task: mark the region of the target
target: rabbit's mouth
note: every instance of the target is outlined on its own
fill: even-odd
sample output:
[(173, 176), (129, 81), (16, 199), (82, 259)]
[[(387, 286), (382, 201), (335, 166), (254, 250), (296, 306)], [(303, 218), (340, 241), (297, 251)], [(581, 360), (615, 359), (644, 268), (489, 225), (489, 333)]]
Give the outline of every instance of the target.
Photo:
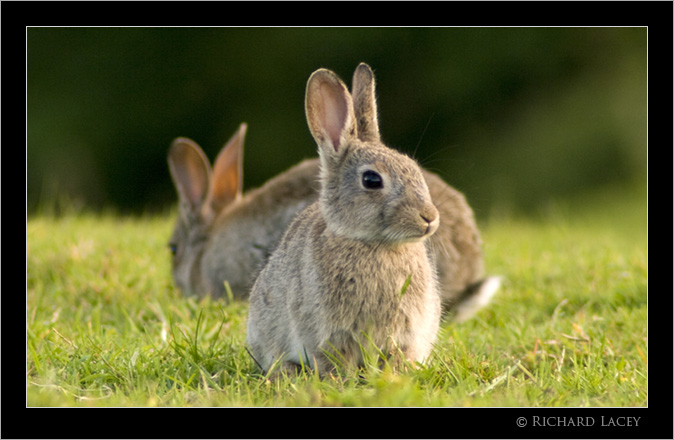
[(390, 231), (386, 236), (386, 240), (390, 243), (395, 243), (399, 244), (419, 242), (424, 240), (431, 236), (437, 229), (437, 225), (430, 223), (423, 229), (417, 229), (414, 231), (409, 230), (405, 231)]
[(426, 228), (422, 236), (423, 237), (427, 237), (432, 235), (438, 229), (439, 225), (439, 218), (437, 215), (431, 220), (430, 220), (422, 214), (421, 217), (426, 223)]
[(436, 210), (431, 209), (425, 210), (415, 210), (404, 212), (397, 211), (392, 214), (392, 219), (383, 230), (382, 238), (391, 244), (417, 242), (422, 241), (433, 235), (437, 230), (440, 223), (439, 216)]
[(437, 216), (430, 220), (426, 217), (424, 215), (420, 215), (421, 221), (412, 228), (405, 233), (401, 234), (408, 236), (401, 241), (411, 242), (420, 241), (424, 240), (434, 234), (438, 228), (439, 224), (439, 220)]

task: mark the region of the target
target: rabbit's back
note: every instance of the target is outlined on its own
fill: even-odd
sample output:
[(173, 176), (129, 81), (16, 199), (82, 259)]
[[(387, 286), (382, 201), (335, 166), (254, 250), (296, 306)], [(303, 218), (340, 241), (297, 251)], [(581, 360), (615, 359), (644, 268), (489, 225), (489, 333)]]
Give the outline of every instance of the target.
[(471, 285), (479, 281), (483, 276), (484, 269), (483, 264), (482, 243), (473, 212), (462, 193), (449, 185), (440, 177), (436, 174), (426, 170), (422, 170), (430, 192), (433, 202), (440, 213), (440, 225), (434, 235), (426, 242), (435, 263), (441, 292), (444, 310), (451, 309), (463, 292)]

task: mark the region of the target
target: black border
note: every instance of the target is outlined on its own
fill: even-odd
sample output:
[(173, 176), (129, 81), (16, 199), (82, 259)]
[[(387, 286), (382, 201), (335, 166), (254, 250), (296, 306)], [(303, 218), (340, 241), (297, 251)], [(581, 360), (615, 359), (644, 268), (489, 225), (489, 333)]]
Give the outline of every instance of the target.
[[(12, 318), (13, 310), (25, 310), (24, 296), (19, 293), (12, 295), (14, 281), (6, 276), (2, 328), (4, 404), (2, 438), (443, 438), (672, 438), (672, 297), (669, 283), (664, 289), (657, 280), (649, 311), (650, 336), (649, 365), (649, 406), (645, 408), (466, 408), (367, 409), (284, 408), (128, 409), (26, 408), (27, 413), (19, 418), (17, 409), (25, 408), (25, 390), (19, 378), (26, 370), (21, 356), (24, 352), (21, 323)], [(25, 82), (25, 26), (547, 26), (648, 26), (649, 52), (649, 108), (649, 145), (663, 144), (668, 156), (672, 151), (672, 25), (673, 7), (671, 2), (471, 2), (318, 3), (126, 2), (2, 2), (2, 83), (6, 92)], [(9, 92), (3, 95), (3, 122), (26, 117)], [(593, 417), (593, 426), (534, 426), (534, 416), (553, 422), (564, 419), (568, 425), (579, 417)], [(640, 417), (638, 427), (601, 427), (601, 417)], [(4, 205), (13, 199), (6, 171), (2, 193)], [(16, 130), (5, 130), (1, 135), (7, 147)], [(7, 160), (12, 154), (5, 148), (5, 166), (15, 168), (16, 164)], [(517, 420), (526, 417), (527, 427), (518, 427)], [(667, 197), (665, 219), (671, 218)], [(653, 274), (671, 274), (668, 268)], [(664, 175), (670, 177), (669, 159)], [(13, 221), (4, 216), (5, 226)], [(13, 264), (9, 262), (5, 251), (5, 266)], [(660, 148), (648, 149), (658, 155)]]

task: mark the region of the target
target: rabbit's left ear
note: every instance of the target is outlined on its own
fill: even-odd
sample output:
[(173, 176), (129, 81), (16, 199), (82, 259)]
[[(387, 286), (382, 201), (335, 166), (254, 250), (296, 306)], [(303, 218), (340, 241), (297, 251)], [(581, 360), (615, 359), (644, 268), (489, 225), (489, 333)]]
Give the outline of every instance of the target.
[(211, 175), (211, 169), (207, 159), (201, 148), (192, 140), (185, 138), (178, 138), (173, 141), (169, 151), (168, 160), (170, 173), (179, 196), (181, 207), (185, 214), (198, 217), (207, 198)]
[(355, 115), (357, 123), (358, 137), (361, 141), (367, 142), (380, 141), (380, 136), (378, 124), (376, 99), (375, 96), (375, 82), (374, 75), (369, 65), (365, 63), (361, 63), (356, 69), (353, 76), (352, 85), (352, 95)]
[(357, 137), (357, 131), (352, 99), (346, 87), (336, 74), (326, 69), (319, 69), (311, 75), (307, 85), (305, 104), (305, 109), (310, 130), (319, 147), (321, 153), (330, 156), (341, 155), (344, 149), (343, 147)]
[(238, 199), (242, 196), (243, 174), (243, 148), (247, 125), (243, 122), (237, 131), (230, 139), (218, 155), (214, 163), (213, 172), (209, 193), (211, 207), (216, 214), (219, 211), (229, 204)]

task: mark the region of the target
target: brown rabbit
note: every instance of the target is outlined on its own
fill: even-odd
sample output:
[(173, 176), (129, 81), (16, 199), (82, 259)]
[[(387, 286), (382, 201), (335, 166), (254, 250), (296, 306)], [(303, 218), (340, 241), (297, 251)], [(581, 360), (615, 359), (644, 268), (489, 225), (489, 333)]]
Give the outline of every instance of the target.
[(284, 230), (296, 213), (317, 198), (317, 166), (311, 161), (302, 162), (269, 181), (261, 187), (242, 194), (242, 169), (243, 143), (247, 126), (243, 123), (217, 157), (212, 170), (201, 148), (189, 139), (179, 138), (174, 141), (168, 155), (169, 168), (179, 196), (179, 216), (169, 245), (173, 254), (172, 270), (175, 283), (186, 294), (221, 296), (225, 293), (225, 280), (229, 283), (235, 298), (246, 298), (261, 263), (276, 245)]
[[(441, 303), (432, 260), (424, 242), (435, 233), (441, 221), (420, 168), (412, 159), (381, 144), (372, 112), (361, 114), (354, 113), (354, 107), (365, 105), (374, 108), (373, 95), (365, 88), (355, 87), (353, 98), (339, 77), (329, 70), (319, 69), (308, 80), (305, 105), (308, 124), (319, 150), (321, 185), (319, 199), (299, 213), (287, 229), (279, 245), (258, 277), (251, 291), (247, 340), (252, 356), (264, 371), (268, 372), (275, 365), (291, 370), (303, 365), (324, 373), (335, 369), (335, 361), (349, 368), (364, 364), (364, 351), (396, 355), (415, 362), (422, 362), (427, 358), (436, 339), (441, 315)], [(355, 73), (354, 84), (371, 83), (374, 77), (368, 65), (360, 64)]]

